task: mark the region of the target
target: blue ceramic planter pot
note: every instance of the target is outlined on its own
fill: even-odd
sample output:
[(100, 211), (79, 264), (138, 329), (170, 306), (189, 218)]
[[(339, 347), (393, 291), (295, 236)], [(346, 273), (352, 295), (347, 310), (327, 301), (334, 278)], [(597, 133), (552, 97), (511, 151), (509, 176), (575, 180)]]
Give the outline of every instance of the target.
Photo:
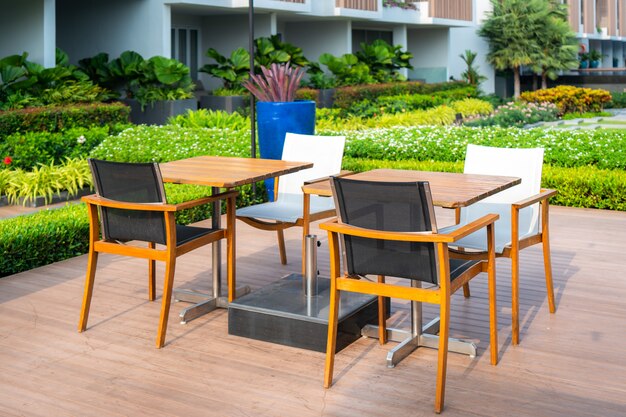
[[(261, 158), (268, 159), (281, 159), (282, 155), (285, 137), (287, 132), (314, 135), (315, 121), (315, 101), (295, 101), (293, 102), (256, 102), (259, 151)], [(273, 195), (274, 179), (266, 180), (265, 183), (270, 201), (273, 201)]]

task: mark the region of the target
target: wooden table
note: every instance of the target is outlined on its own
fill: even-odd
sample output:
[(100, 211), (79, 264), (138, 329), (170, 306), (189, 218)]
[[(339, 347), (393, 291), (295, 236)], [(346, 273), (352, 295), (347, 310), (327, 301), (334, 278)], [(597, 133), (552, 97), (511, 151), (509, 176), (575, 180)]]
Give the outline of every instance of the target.
[[(219, 193), (220, 188), (232, 188), (313, 167), (311, 162), (296, 162), (277, 160), (245, 158), (212, 156), (201, 156), (191, 158), (160, 164), (161, 174), (164, 182), (180, 184), (192, 184), (210, 186), (213, 194)], [(221, 296), (221, 241), (216, 241), (212, 247), (212, 270), (213, 284), (212, 295), (203, 294), (193, 291), (176, 290), (175, 294), (176, 300), (195, 303), (194, 305), (183, 310), (180, 314), (181, 322), (184, 323), (218, 308), (227, 306), (227, 299)], [(221, 227), (221, 207), (219, 201), (213, 204), (212, 219), (212, 227), (217, 228)], [(238, 296), (250, 292), (248, 287), (236, 292)]]
[[(358, 180), (398, 182), (421, 181), (429, 182), (434, 205), (446, 208), (458, 208), (468, 206), (480, 200), (521, 183), (521, 178), (511, 177), (405, 170), (383, 169), (377, 169), (343, 177)], [(387, 367), (393, 367), (414, 350), (419, 347), (438, 348), (439, 317), (424, 326), (422, 320), (422, 307), (420, 302), (411, 302), (411, 331), (400, 330), (391, 328), (387, 329), (389, 340), (400, 342), (397, 346), (389, 351), (387, 357)], [(307, 234), (309, 229), (308, 214), (311, 194), (326, 196), (332, 196), (330, 179), (313, 183), (306, 184), (302, 187), (304, 194), (304, 227)], [(476, 357), (476, 345), (472, 342), (451, 338), (448, 343), (449, 351), (466, 354), (472, 357)], [(369, 337), (378, 337), (378, 326), (367, 325), (362, 331), (363, 335)], [(419, 285), (419, 281), (413, 281), (411, 285)]]
[[(350, 175), (343, 177), (348, 179), (375, 181), (403, 182), (416, 181), (429, 181), (434, 205), (446, 208), (455, 208), (468, 206), (491, 195), (521, 183), (521, 178), (510, 177), (453, 173), (387, 169), (377, 169)], [(329, 180), (304, 185), (302, 189), (305, 195), (311, 195), (332, 196), (332, 193)]]

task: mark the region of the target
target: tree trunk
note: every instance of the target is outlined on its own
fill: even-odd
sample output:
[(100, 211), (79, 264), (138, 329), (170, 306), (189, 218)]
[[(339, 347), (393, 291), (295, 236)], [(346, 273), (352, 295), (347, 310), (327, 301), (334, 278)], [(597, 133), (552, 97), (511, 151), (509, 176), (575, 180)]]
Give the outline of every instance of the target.
[(514, 76), (514, 98), (517, 99), (519, 98), (521, 89), (520, 86), (520, 68), (521, 67), (517, 66), (513, 68)]
[(543, 71), (541, 77), (542, 81), (541, 83), (541, 87), (542, 89), (546, 89), (548, 88), (547, 83), (547, 72), (545, 71)]

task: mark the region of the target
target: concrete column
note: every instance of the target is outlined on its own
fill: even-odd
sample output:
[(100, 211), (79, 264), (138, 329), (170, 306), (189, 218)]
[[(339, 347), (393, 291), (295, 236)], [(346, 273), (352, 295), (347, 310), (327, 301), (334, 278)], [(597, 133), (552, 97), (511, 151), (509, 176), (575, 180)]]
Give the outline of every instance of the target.
[(616, 62), (616, 67), (619, 68), (624, 68), (624, 64), (623, 43), (618, 41), (616, 42), (612, 42), (613, 58)]
[(275, 13), (271, 13), (269, 23), (270, 31), (272, 35), (276, 35), (278, 33), (277, 24), (277, 14)]
[[(406, 25), (400, 25), (393, 28), (393, 45), (400, 45), (402, 48), (402, 50), (408, 50), (407, 27)], [(408, 78), (408, 69), (404, 68), (399, 71), (399, 72), (403, 77)]]
[(602, 41), (602, 47), (601, 51), (603, 55), (600, 66), (603, 68), (613, 68), (613, 42), (609, 40), (604, 40), (606, 41)]
[(171, 10), (171, 6), (167, 4), (163, 4), (162, 23), (162, 50), (161, 55), (169, 58), (172, 56), (171, 45), (171, 31), (172, 25)]
[(43, 6), (43, 62), (44, 67), (52, 67), (56, 66), (56, 9), (55, 0), (45, 0)]

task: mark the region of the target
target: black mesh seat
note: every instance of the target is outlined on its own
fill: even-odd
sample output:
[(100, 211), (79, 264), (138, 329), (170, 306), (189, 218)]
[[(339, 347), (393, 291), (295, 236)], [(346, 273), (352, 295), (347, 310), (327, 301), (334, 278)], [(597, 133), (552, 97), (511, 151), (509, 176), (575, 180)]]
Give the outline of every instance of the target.
[[(440, 304), (440, 321), (439, 350), (435, 412), (441, 412), (444, 400), (451, 295), (481, 272), (488, 272), (489, 282), (491, 352), (491, 363), (495, 365), (498, 359), (497, 345), (495, 285), (495, 263), (493, 223), (497, 220), (498, 215), (487, 215), (450, 234), (438, 234), (429, 185), (427, 182), (387, 182), (361, 181), (335, 177), (331, 180), (339, 218), (319, 226), (328, 231), (331, 261), (331, 291), (324, 387), (329, 388), (332, 384), (340, 291), (351, 291), (379, 296), (379, 305), (385, 305), (383, 297), (395, 297), (413, 301)], [(484, 261), (449, 259), (448, 244), (486, 226), (491, 255)], [(379, 319), (381, 343), (385, 343), (386, 327), (386, 312), (382, 309)], [(385, 283), (387, 276), (408, 279), (407, 285)], [(344, 269), (340, 267), (340, 239), (342, 243)], [(426, 288), (410, 285), (412, 281), (428, 283)], [(377, 283), (363, 278), (369, 275), (377, 275)]]
[[(102, 252), (149, 259), (149, 284), (148, 297), (151, 301), (155, 299), (155, 261), (165, 261), (165, 278), (160, 321), (156, 344), (160, 348), (164, 345), (172, 291), (176, 258), (181, 255), (201, 246), (223, 239), (227, 240), (229, 300), (233, 298), (231, 292), (234, 287), (235, 268), (234, 263), (234, 249), (235, 200), (237, 193), (232, 191), (175, 205), (167, 203), (158, 163), (121, 163), (89, 159), (97, 194), (82, 198), (89, 207), (90, 227), (90, 248), (83, 304), (78, 328), (80, 332), (86, 330), (94, 282), (98, 253)], [(218, 229), (177, 225), (174, 216), (177, 211), (225, 199), (227, 205), (227, 229)], [(130, 241), (148, 242), (147, 248), (125, 244)], [(162, 244), (164, 248), (157, 248), (156, 244)]]

